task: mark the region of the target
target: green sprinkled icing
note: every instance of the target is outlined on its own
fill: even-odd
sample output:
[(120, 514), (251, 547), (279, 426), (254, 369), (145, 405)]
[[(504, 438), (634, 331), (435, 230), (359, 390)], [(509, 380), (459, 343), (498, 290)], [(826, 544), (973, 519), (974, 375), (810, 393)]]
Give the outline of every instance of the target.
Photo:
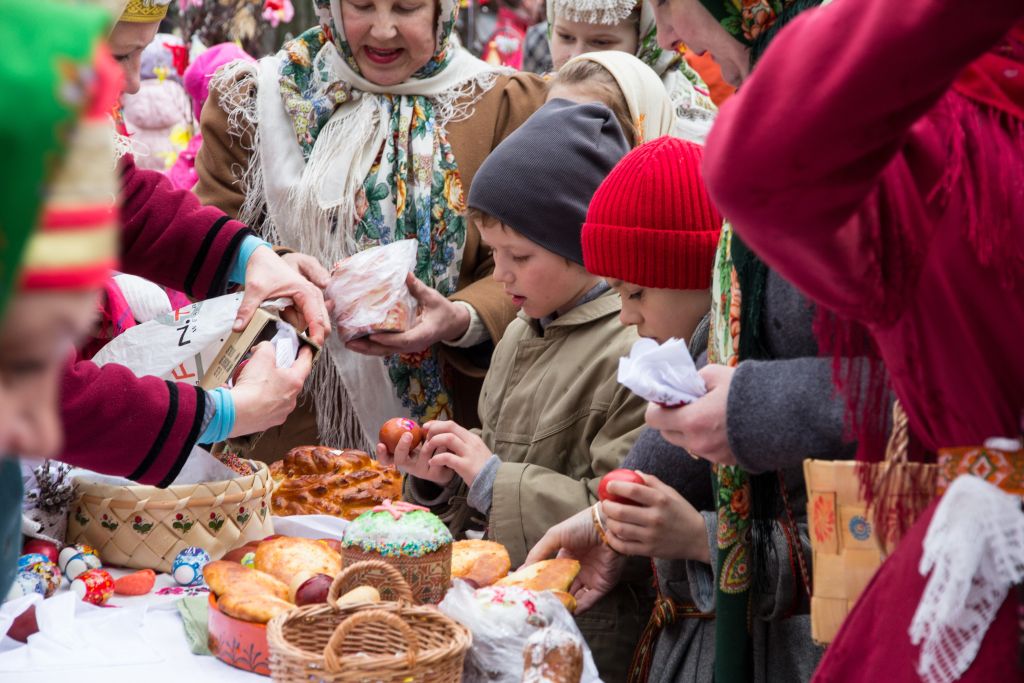
[(342, 542), (343, 548), (356, 547), (367, 553), (377, 553), (385, 557), (422, 557), (452, 543), (452, 536), (442, 521), (435, 515), (427, 511), (416, 510), (404, 513), (397, 521), (389, 511), (368, 511), (362, 514), (347, 527)]

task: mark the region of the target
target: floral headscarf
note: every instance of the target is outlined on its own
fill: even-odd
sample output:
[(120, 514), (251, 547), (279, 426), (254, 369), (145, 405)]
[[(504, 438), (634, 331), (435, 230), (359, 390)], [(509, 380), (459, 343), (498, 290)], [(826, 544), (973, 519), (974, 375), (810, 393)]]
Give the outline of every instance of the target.
[(792, 4), (796, 0), (699, 0), (705, 6), (729, 33), (748, 46), (752, 45), (757, 38), (772, 25), (785, 8)]
[(702, 144), (712, 124), (717, 108), (711, 99), (709, 89), (700, 76), (679, 53), (663, 51), (657, 44), (655, 19), (652, 4), (655, 0), (635, 2), (635, 0), (547, 0), (548, 38), (551, 39), (556, 18), (560, 16), (582, 23), (613, 25), (623, 22), (639, 8), (638, 47), (635, 56), (652, 69), (662, 80), (669, 94), (676, 116), (676, 123), (673, 135)]
[[(260, 61), (252, 80), (238, 79), (236, 69), (234, 87), (221, 78), (222, 102), (232, 98), (231, 89), (257, 83), (255, 111), (245, 112), (255, 133), (254, 150), (246, 176), (247, 196), (240, 218), (261, 226), (264, 237), (307, 253), (328, 265), (364, 249), (412, 237), (420, 244), (414, 275), (446, 297), (456, 290), (466, 235), (462, 186), (446, 127), (449, 122), (468, 116), (476, 99), (492, 85), (498, 72), (450, 42), (459, 7), (454, 0), (441, 0), (433, 57), (404, 83), (383, 87), (362, 77), (344, 32), (339, 0), (315, 0), (320, 24), (285, 44), (278, 54)], [(334, 336), (327, 342), (332, 362), (317, 365), (312, 383), (321, 440), (332, 445), (353, 446), (371, 444), (381, 423), (393, 415), (407, 415), (423, 420), (451, 417), (451, 410), (439, 358), (434, 350), (379, 359), (350, 352)]]

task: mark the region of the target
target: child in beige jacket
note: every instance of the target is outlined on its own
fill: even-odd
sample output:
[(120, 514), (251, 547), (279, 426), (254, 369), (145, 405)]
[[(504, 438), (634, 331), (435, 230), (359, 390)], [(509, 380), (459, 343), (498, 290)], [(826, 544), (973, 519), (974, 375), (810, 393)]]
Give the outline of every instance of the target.
[[(616, 381), (617, 364), (638, 337), (634, 330), (620, 325), (621, 298), (600, 278), (584, 270), (580, 232), (593, 191), (629, 148), (614, 114), (604, 105), (552, 100), (494, 150), (479, 170), (469, 197), (470, 217), (496, 260), (493, 275), (520, 311), (495, 349), (478, 406), (483, 429), (470, 431), (452, 422), (426, 423), (427, 439), (418, 451), (410, 452), (411, 436), (403, 436), (392, 457), (378, 444), (377, 456), (407, 472), (406, 496), (441, 513), (459, 535), (472, 511), (485, 518), (488, 536), (506, 545), (514, 565), (522, 564), (530, 548), (557, 522), (593, 504), (601, 476), (618, 467), (643, 427), (644, 402)], [(625, 582), (579, 620), (605, 681), (623, 680), (648, 609), (641, 588)]]

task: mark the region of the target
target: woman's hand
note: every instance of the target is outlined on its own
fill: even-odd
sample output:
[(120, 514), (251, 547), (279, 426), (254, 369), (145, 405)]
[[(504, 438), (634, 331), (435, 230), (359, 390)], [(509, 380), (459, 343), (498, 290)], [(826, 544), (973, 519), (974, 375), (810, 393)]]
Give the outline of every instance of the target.
[(455, 477), (455, 472), (439, 463), (433, 461), (430, 456), (424, 456), (422, 446), (418, 449), (411, 449), (412, 433), (406, 432), (401, 436), (393, 454), (388, 452), (387, 447), (382, 443), (378, 443), (375, 450), (378, 461), (385, 465), (395, 465), (402, 473), (432, 482), (441, 486), (445, 486)]
[(737, 465), (736, 458), (730, 446), (726, 429), (728, 395), (735, 368), (722, 365), (707, 365), (699, 371), (708, 389), (707, 394), (694, 402), (678, 408), (665, 408), (653, 403), (649, 404), (646, 413), (646, 423), (651, 427), (658, 430), (666, 441), (687, 450), (690, 454), (719, 464)]
[(425, 441), (419, 455), (429, 457), (431, 462), (442, 465), (455, 471), (467, 485), (471, 486), (484, 466), (493, 455), (492, 451), (479, 436), (452, 421), (429, 421), (422, 426), (426, 431)]
[(470, 315), (464, 306), (451, 301), (433, 289), (420, 282), (411, 272), (407, 277), (407, 284), (411, 293), (416, 299), (419, 305), (419, 311), (415, 325), (405, 332), (390, 332), (373, 334), (367, 337), (349, 341), (346, 345), (351, 350), (368, 355), (385, 356), (396, 354), (420, 353), (439, 342), (456, 340), (463, 336), (469, 327)]
[(298, 395), (312, 367), (312, 351), (306, 347), (302, 349), (291, 368), (276, 368), (274, 346), (265, 341), (257, 346), (234, 386), (230, 391), (235, 407), (235, 423), (229, 437), (242, 436), (260, 432), (283, 423), (287, 417), (295, 408)]
[(594, 526), (591, 509), (589, 507), (549, 529), (527, 555), (525, 566), (555, 556), (579, 560), (582, 568), (569, 591), (577, 598), (577, 614), (586, 611), (615, 587), (618, 583), (625, 566), (626, 558), (613, 550), (602, 542)]
[(290, 266), (271, 249), (265, 246), (260, 246), (252, 252), (246, 267), (243, 298), (233, 328), (236, 332), (244, 329), (260, 305), (267, 300), (290, 296), (300, 317), (294, 323), (299, 330), (307, 328), (309, 336), (316, 344), (322, 344), (330, 328), (329, 318), (322, 291), (319, 287)]
[(608, 493), (634, 501), (638, 505), (627, 505), (605, 500), (601, 504), (609, 545), (621, 554), (668, 559), (683, 559), (709, 562), (710, 550), (703, 516), (677, 491), (654, 476), (638, 472), (645, 481), (644, 485), (621, 481), (613, 481), (608, 484)]

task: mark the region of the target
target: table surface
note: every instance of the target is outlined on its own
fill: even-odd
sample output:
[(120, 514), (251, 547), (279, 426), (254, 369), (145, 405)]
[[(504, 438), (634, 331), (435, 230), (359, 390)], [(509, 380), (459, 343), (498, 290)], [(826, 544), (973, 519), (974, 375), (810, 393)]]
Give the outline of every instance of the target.
[[(56, 596), (46, 601), (50, 625), (40, 622), (41, 631), (54, 632), (54, 638), (34, 636), (27, 645), (0, 636), (0, 683), (187, 683), (206, 681), (233, 683), (268, 682), (269, 678), (236, 669), (211, 656), (193, 655), (190, 650), (176, 603), (186, 594), (207, 594), (205, 589), (183, 589), (167, 574), (159, 574), (153, 590), (149, 595), (135, 597), (113, 596), (106, 607), (98, 608), (70, 598), (67, 579)], [(342, 519), (321, 515), (298, 515), (289, 517), (273, 517), (274, 530), (282, 535), (312, 538), (341, 538), (348, 523)], [(0, 604), (0, 633), (6, 633), (7, 623), (2, 617), (14, 603)], [(107, 568), (115, 579), (134, 570)], [(62, 595), (68, 596), (61, 602), (52, 602)]]
[[(79, 683), (84, 681), (110, 683), (181, 683), (195, 681), (240, 682), (268, 682), (268, 678), (234, 668), (211, 656), (193, 655), (190, 650), (176, 602), (188, 593), (205, 594), (205, 589), (182, 589), (166, 574), (159, 574), (153, 592), (145, 596), (131, 597), (115, 596), (109, 601), (110, 608), (96, 608), (83, 604), (75, 605), (74, 620), (78, 643), (72, 647), (63, 647), (52, 642), (21, 644), (5, 636), (0, 642), (0, 683)], [(108, 569), (115, 578), (131, 572), (130, 570)], [(97, 633), (103, 634), (100, 647), (89, 640)], [(67, 582), (61, 592), (67, 592)]]

